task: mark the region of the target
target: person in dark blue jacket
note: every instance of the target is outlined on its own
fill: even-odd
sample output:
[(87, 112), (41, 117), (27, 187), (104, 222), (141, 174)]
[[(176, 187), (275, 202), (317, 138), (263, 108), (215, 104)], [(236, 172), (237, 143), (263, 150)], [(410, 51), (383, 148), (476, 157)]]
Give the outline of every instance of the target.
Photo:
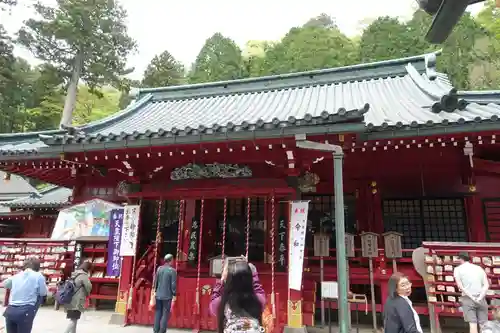
[(154, 286), (155, 310), (154, 333), (165, 333), (167, 329), (167, 326), (173, 302), (175, 302), (176, 298), (177, 276), (177, 272), (171, 265), (174, 257), (170, 254), (165, 255), (165, 264), (159, 267), (157, 271)]
[(389, 280), (388, 283), (389, 294), (384, 307), (384, 333), (423, 333), (422, 329), (420, 325), (420, 320), (418, 315), (414, 309), (411, 301), (409, 297), (411, 293), (411, 283), (405, 275), (399, 272), (392, 275)]

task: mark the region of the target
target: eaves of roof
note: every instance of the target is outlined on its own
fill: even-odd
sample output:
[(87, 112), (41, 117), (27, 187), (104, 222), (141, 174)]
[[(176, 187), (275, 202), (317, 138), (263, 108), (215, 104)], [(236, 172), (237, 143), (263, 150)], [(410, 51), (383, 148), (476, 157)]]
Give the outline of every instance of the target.
[(72, 194), (71, 190), (67, 188), (53, 186), (40, 192), (40, 195), (35, 195), (14, 200), (2, 203), (1, 205), (5, 207), (16, 208), (55, 208), (53, 209), (64, 207), (71, 204), (69, 200)]
[[(434, 131), (456, 131), (480, 130), (498, 126), (500, 113), (500, 92), (458, 92), (450, 83), (447, 76), (436, 71), (436, 53), (413, 57), (361, 65), (260, 78), (162, 88), (140, 90), (137, 101), (124, 110), (112, 116), (78, 128), (71, 128), (67, 130), (37, 133), (39, 142), (31, 142), (40, 146), (27, 153), (53, 157), (62, 152), (82, 151), (215, 141), (256, 139), (292, 135), (298, 133), (344, 133), (348, 132), (365, 133), (370, 136), (393, 135)], [(9, 149), (3, 149), (0, 135), (0, 153), (2, 159), (12, 159), (28, 151), (20, 148), (23, 141)]]

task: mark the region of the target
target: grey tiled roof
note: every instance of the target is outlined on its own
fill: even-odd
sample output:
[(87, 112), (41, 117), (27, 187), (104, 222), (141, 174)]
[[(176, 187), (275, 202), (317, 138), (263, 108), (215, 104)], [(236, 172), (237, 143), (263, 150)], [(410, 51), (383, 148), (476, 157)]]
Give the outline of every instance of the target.
[(5, 207), (16, 208), (58, 208), (70, 204), (69, 200), (72, 195), (72, 190), (67, 188), (51, 186), (51, 187), (41, 191), (39, 195), (34, 195), (26, 197), (3, 203), (1, 205)]
[[(336, 123), (363, 121), (367, 131), (382, 131), (392, 129), (427, 127), (435, 125), (452, 125), (479, 122), (498, 122), (500, 114), (500, 92), (479, 93), (475, 92), (457, 92), (450, 83), (446, 75), (435, 72), (436, 53), (409, 58), (338, 68), (251, 79), (172, 87), (140, 90), (136, 102), (124, 110), (110, 117), (67, 132), (61, 131), (38, 133), (39, 141), (33, 137), (29, 147), (44, 146), (78, 143), (88, 144), (127, 140), (170, 138), (181, 136), (202, 136), (223, 135), (230, 132), (252, 132), (300, 126), (320, 125), (327, 126)], [(17, 154), (27, 140), (11, 142), (9, 146), (2, 146), (2, 142), (8, 139), (0, 137), (0, 154)]]
[(8, 133), (0, 133), (0, 155), (4, 154), (8, 154), (12, 152), (16, 152), (16, 154), (27, 154), (36, 153), (39, 149), (43, 147), (48, 147), (40, 139), (40, 134), (48, 135), (52, 135), (60, 133), (64, 133), (64, 131), (56, 130), (50, 131), (36, 132), (26, 133), (18, 133), (14, 134)]
[(38, 194), (38, 192), (28, 181), (21, 177), (14, 174), (10, 174), (10, 179), (7, 180), (5, 179), (6, 173), (0, 170), (0, 201), (17, 199), (18, 198), (28, 196), (34, 194)]

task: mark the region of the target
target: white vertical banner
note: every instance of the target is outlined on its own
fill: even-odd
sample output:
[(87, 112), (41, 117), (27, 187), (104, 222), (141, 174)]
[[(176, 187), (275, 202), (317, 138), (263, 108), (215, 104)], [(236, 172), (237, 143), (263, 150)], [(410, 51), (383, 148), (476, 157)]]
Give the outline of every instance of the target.
[(303, 273), (304, 251), (307, 227), (307, 222), (309, 201), (296, 201), (291, 204), (290, 220), (289, 257), (289, 289), (301, 290), (302, 279)]
[(136, 249), (138, 230), (140, 209), (140, 205), (128, 205), (124, 207), (124, 212), (122, 232), (121, 236), (120, 253), (121, 256), (136, 256)]

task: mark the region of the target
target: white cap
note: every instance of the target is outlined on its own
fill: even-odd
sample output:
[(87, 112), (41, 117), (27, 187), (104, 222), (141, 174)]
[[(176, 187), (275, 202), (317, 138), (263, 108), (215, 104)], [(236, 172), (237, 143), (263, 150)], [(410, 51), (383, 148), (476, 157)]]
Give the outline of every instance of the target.
[(173, 255), (171, 254), (166, 254), (164, 258), (165, 260), (165, 261), (169, 262), (173, 260)]

